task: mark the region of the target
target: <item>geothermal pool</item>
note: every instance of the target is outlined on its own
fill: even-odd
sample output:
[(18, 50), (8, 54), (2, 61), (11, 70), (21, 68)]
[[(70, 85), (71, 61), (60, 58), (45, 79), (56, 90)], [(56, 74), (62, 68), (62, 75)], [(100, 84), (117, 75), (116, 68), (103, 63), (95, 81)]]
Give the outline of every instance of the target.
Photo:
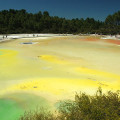
[[(36, 109), (36, 107), (46, 107), (53, 110), (55, 109), (55, 105), (59, 100), (70, 99), (74, 99), (75, 93), (80, 91), (85, 92), (89, 94), (94, 94), (98, 87), (101, 86), (103, 89), (103, 91), (110, 90), (119, 90), (120, 86), (120, 48), (119, 44), (115, 44), (115, 43), (108, 40), (104, 40), (99, 37), (94, 36), (50, 36), (52, 37), (40, 38), (42, 37), (32, 38), (22, 38), (0, 43), (0, 107), (0, 116), (2, 120), (13, 120), (17, 118), (21, 115), (27, 110)], [(28, 43), (31, 41), (37, 44), (20, 44), (23, 43)], [(10, 111), (7, 117), (6, 112)]]

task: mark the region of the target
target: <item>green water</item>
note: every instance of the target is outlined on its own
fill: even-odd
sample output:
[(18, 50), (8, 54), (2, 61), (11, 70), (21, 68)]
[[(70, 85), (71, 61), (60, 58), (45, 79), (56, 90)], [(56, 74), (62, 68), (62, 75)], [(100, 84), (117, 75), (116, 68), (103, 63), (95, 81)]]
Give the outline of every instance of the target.
[(16, 102), (14, 101), (2, 99), (0, 101), (0, 120), (16, 120), (20, 117), (19, 116), (23, 114), (23, 110), (19, 107), (18, 106)]
[(23, 115), (25, 111), (34, 110), (36, 110), (38, 108), (51, 108), (51, 106), (50, 106), (48, 101), (42, 97), (34, 95), (35, 94), (20, 93), (16, 93), (14, 94), (8, 94), (4, 96), (0, 99), (0, 120), (17, 120), (19, 119), (21, 115)]

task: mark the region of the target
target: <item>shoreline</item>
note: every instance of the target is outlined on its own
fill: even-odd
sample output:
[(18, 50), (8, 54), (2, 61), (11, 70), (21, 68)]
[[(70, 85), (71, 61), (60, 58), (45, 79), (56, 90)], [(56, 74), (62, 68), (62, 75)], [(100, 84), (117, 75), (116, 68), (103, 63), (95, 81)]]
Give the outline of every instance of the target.
[(8, 36), (4, 38), (5, 35), (0, 35), (0, 44), (2, 42), (11, 41), (9, 40), (23, 39), (32, 39), (30, 38), (35, 39), (37, 39), (35, 38), (40, 39), (47, 39), (53, 37), (60, 37), (58, 36), (62, 37), (63, 35), (63, 37), (67, 36), (71, 36), (73, 34), (38, 34), (34, 33), (36, 34), (12, 34), (6, 35)]

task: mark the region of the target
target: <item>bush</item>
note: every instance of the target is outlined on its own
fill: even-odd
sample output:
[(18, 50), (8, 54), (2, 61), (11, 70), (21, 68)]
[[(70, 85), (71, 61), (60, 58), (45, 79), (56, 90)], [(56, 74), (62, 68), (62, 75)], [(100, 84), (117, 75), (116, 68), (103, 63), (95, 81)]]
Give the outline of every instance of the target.
[(101, 88), (99, 88), (94, 96), (91, 96), (84, 93), (76, 94), (75, 96), (75, 100), (73, 101), (69, 100), (65, 101), (62, 101), (59, 103), (58, 112), (59, 113), (56, 118), (53, 114), (49, 113), (50, 114), (43, 112), (38, 113), (40, 112), (30, 113), (25, 113), (25, 115), (19, 120), (119, 120), (120, 118), (120, 102), (119, 91), (115, 92), (108, 91), (107, 94), (103, 94)]
[(23, 116), (21, 116), (20, 120), (56, 120), (55, 116), (49, 111), (46, 110), (42, 108), (40, 109), (38, 111), (38, 109), (34, 111), (25, 112)]

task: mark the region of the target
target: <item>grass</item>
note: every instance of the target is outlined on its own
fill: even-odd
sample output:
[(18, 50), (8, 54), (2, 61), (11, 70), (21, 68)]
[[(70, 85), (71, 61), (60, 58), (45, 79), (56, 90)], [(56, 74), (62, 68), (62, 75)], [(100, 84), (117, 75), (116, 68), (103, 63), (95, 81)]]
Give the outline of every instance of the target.
[(60, 101), (58, 108), (58, 112), (56, 113), (52, 113), (46, 110), (41, 109), (39, 110), (27, 112), (22, 116), (21, 116), (20, 120), (120, 120), (120, 100), (119, 91), (114, 92), (110, 91), (109, 91), (105, 94), (103, 93), (101, 88), (98, 88), (95, 95), (93, 96), (88, 95), (85, 93), (76, 94), (75, 96), (75, 100), (74, 101), (68, 100), (64, 101)]

